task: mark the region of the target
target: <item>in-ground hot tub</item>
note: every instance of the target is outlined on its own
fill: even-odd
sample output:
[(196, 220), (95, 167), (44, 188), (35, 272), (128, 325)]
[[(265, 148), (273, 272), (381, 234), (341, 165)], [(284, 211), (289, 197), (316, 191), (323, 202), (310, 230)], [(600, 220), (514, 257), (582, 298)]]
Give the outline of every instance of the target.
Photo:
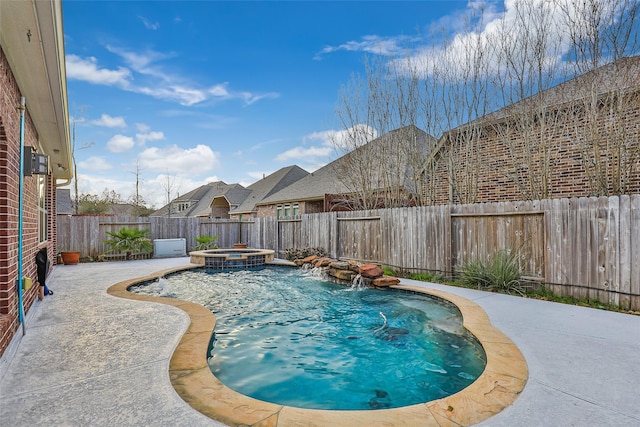
[(265, 249), (230, 249), (215, 249), (190, 252), (190, 257), (191, 263), (201, 265), (208, 269), (220, 269), (247, 268), (261, 266), (274, 261), (275, 250)]

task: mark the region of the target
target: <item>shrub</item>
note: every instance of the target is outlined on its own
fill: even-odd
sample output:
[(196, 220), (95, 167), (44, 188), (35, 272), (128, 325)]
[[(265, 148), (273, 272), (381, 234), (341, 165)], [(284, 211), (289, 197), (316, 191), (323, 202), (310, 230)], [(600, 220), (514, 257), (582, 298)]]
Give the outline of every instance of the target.
[(480, 289), (501, 292), (509, 294), (516, 293), (522, 295), (525, 293), (525, 285), (522, 281), (519, 266), (519, 257), (516, 251), (499, 251), (485, 261), (480, 259), (473, 260), (466, 263), (459, 269), (459, 276), (456, 281), (462, 285), (468, 287), (474, 287)]
[(283, 255), (284, 259), (291, 261), (298, 259), (302, 259), (312, 255), (316, 255), (319, 257), (326, 257), (327, 253), (325, 249), (321, 247), (308, 247), (306, 248), (291, 248), (283, 250)]

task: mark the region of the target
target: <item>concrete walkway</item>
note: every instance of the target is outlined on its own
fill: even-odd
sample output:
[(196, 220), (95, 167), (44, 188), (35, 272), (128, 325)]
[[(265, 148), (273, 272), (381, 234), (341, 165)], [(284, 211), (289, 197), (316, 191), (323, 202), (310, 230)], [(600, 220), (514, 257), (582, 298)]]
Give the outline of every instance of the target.
[[(117, 282), (189, 263), (189, 258), (83, 264), (75, 266), (56, 266), (47, 282), (55, 294), (36, 304), (27, 317), (26, 335), (13, 343), (0, 361), (0, 426), (221, 426), (194, 410), (177, 395), (169, 382), (168, 369), (170, 356), (188, 325), (188, 316), (179, 309), (166, 305), (120, 299), (107, 295), (106, 289)], [(640, 426), (640, 317), (458, 288), (429, 284), (428, 286), (464, 296), (478, 304), (487, 312), (493, 324), (511, 338), (524, 354), (529, 367), (529, 380), (521, 395), (512, 406), (481, 424), (487, 426)], [(402, 281), (407, 284), (424, 285), (420, 282)]]

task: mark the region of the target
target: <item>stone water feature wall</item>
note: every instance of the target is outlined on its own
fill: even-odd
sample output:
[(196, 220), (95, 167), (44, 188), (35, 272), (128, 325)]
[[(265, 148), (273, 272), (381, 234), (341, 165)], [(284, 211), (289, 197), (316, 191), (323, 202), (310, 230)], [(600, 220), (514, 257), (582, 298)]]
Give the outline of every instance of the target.
[(400, 284), (399, 278), (384, 275), (383, 270), (378, 266), (374, 264), (361, 264), (353, 260), (342, 261), (335, 259), (313, 255), (305, 258), (294, 260), (294, 263), (299, 266), (309, 268), (320, 268), (330, 277), (341, 283), (363, 285), (369, 287), (386, 287)]

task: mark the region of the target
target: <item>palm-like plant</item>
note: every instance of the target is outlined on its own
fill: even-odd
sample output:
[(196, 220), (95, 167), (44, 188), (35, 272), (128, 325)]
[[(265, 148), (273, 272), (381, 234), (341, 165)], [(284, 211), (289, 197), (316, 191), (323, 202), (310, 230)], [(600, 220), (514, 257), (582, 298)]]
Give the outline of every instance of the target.
[(128, 229), (123, 227), (117, 232), (105, 232), (113, 238), (105, 240), (105, 244), (108, 246), (108, 250), (104, 253), (117, 252), (125, 252), (127, 261), (131, 259), (134, 252), (152, 252), (152, 243), (148, 237), (149, 229)]
[(215, 243), (219, 236), (211, 236), (205, 235), (203, 236), (195, 237), (195, 240), (198, 244), (193, 248), (196, 250), (201, 250), (216, 249), (219, 247)]

